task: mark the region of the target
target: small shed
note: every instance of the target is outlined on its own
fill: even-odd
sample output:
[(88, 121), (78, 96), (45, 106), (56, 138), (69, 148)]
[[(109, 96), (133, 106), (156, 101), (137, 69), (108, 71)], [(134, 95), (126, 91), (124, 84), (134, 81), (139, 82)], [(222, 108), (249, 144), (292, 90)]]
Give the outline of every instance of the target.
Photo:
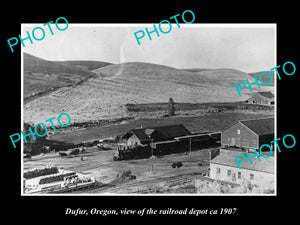
[(269, 91), (270, 92), (258, 92), (256, 93), (251, 97), (247, 100), (244, 102), (251, 104), (269, 105), (274, 105), (275, 101), (274, 99), (274, 95), (273, 93)]

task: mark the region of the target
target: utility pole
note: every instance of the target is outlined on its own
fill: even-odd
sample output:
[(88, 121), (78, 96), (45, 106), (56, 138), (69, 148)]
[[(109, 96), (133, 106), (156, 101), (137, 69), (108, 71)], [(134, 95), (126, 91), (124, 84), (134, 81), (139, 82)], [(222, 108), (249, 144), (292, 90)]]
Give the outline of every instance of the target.
[(154, 167), (153, 162), (154, 158), (153, 153), (153, 140), (151, 137), (151, 144), (150, 142), (151, 148), (151, 174), (154, 168), (152, 167)]
[(191, 141), (191, 137), (190, 136), (189, 143), (189, 160), (191, 160), (191, 143), (192, 145)]
[(153, 139), (151, 139), (151, 156), (153, 159)]

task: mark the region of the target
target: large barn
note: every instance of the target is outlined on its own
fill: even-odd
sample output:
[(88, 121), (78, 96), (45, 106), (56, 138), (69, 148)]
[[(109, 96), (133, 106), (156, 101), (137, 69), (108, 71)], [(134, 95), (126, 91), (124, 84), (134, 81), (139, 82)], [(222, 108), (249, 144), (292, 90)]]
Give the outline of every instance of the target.
[(237, 147), (242, 149), (247, 150), (259, 149), (260, 146), (264, 144), (270, 144), (270, 142), (274, 140), (274, 118), (272, 117), (270, 118), (263, 118), (257, 119), (243, 120), (239, 121), (224, 129), (221, 134), (221, 143), (222, 147)]
[[(217, 180), (225, 181), (240, 184), (247, 184), (247, 182), (254, 184), (260, 185), (266, 189), (270, 188), (274, 188), (274, 170), (275, 158), (271, 156), (272, 157), (266, 158), (260, 158), (259, 162), (256, 156), (251, 158), (252, 164), (247, 160), (240, 164), (241, 168), (240, 170), (234, 157), (244, 154), (247, 159), (245, 152), (239, 151), (234, 151), (221, 149), (219, 155), (210, 161), (210, 178)], [(251, 156), (252, 156), (252, 153), (247, 153)]]
[(274, 105), (274, 97), (273, 93), (269, 91), (270, 92), (258, 92), (256, 93), (251, 97), (247, 100), (244, 102), (251, 104), (269, 105)]

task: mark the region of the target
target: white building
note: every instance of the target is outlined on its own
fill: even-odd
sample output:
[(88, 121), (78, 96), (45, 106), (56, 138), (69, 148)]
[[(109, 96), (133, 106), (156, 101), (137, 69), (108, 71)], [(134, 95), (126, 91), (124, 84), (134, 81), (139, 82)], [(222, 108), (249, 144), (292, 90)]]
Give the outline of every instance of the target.
[[(275, 159), (272, 155), (268, 158), (259, 157), (260, 162), (256, 156), (252, 157), (253, 153), (248, 153), (251, 158), (252, 164), (250, 162), (245, 152), (241, 151), (235, 151), (220, 149), (220, 154), (214, 158), (210, 162), (210, 178), (239, 184), (245, 183), (245, 181), (262, 186), (269, 187), (270, 185), (274, 185), (274, 168)], [(235, 157), (242, 154), (246, 156), (246, 160), (240, 164), (241, 170), (238, 166)], [(239, 157), (238, 160), (241, 161), (243, 157)]]

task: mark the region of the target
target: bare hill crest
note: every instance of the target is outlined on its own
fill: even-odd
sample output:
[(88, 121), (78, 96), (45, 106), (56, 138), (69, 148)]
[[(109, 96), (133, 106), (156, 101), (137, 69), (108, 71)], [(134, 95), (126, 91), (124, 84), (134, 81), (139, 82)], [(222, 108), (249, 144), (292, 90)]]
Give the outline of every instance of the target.
[(235, 69), (226, 68), (222, 69), (178, 69), (162, 65), (142, 62), (127, 62), (124, 63), (107, 66), (93, 70), (95, 72), (102, 75), (110, 77), (117, 76), (137, 76), (144, 79), (154, 79), (161, 80), (165, 81), (169, 79), (170, 82), (183, 83), (193, 85), (204, 85), (208, 84), (210, 85), (229, 86), (229, 85), (233, 86), (236, 82), (243, 81), (246, 79), (253, 78), (249, 74)]
[(93, 70), (94, 72), (109, 75), (115, 76), (116, 75), (171, 75), (191, 74), (190, 72), (186, 71), (179, 70), (174, 68), (158, 64), (149, 63), (143, 62), (124, 62), (126, 63), (122, 63), (108, 66), (100, 68)]
[(103, 62), (99, 61), (48, 61), (26, 53), (24, 53), (23, 58), (24, 85), (24, 97), (27, 101), (28, 99), (42, 95), (58, 88), (73, 85), (95, 75), (91, 70), (103, 66), (110, 65), (110, 63)]

